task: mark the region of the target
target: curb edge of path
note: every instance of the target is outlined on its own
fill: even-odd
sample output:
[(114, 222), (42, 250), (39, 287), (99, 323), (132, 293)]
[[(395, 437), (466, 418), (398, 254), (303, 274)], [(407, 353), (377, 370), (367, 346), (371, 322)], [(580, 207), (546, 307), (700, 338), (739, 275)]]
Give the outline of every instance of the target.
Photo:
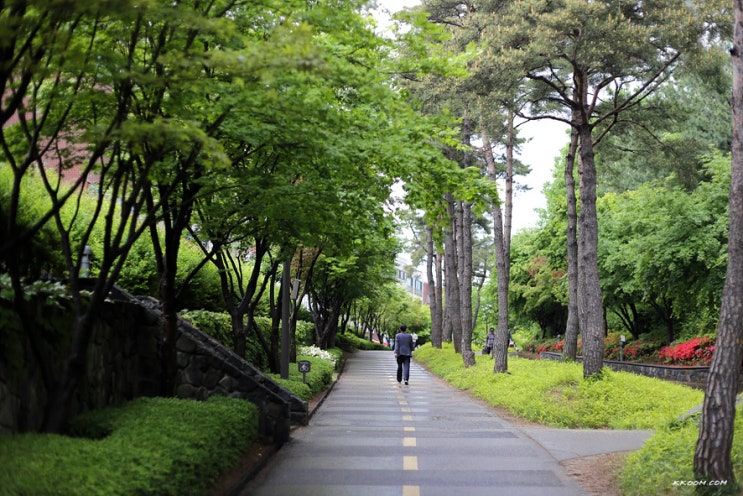
[[(266, 466), (271, 459), (282, 447), (273, 444), (267, 446), (267, 449), (260, 461), (252, 467), (242, 476), (238, 482), (225, 491), (224, 496), (238, 496), (243, 490)], [(311, 419), (332, 391), (339, 380), (346, 365), (347, 357), (344, 352), (336, 377), (324, 391), (320, 395), (320, 397), (314, 404), (311, 408), (308, 401), (308, 410), (307, 422)], [(290, 432), (304, 426), (296, 424), (291, 427)]]

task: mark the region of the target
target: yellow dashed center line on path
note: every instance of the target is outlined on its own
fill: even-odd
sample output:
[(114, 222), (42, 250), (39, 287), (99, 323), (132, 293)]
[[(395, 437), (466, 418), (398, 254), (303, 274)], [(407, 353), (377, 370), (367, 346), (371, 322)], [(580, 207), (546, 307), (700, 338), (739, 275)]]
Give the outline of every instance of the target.
[(410, 471), (418, 471), (418, 456), (403, 456), (403, 470)]
[[(403, 471), (418, 471), (418, 456), (403, 456)], [(420, 496), (420, 486), (407, 485), (402, 487), (402, 496)], [(417, 437), (404, 436), (403, 439), (403, 447), (417, 447)], [(415, 432), (415, 426), (404, 426), (404, 432)], [(413, 421), (413, 415), (403, 415), (403, 421)], [(412, 411), (411, 408), (404, 407), (400, 410), (406, 413)], [(408, 405), (407, 401), (400, 401), (400, 405)]]
[(403, 486), (402, 496), (420, 496), (420, 487), (418, 486)]

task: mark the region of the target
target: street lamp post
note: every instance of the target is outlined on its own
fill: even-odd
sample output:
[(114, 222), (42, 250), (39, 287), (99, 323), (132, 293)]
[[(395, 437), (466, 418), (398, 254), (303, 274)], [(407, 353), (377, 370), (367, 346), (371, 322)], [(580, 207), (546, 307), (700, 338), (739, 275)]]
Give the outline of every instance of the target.
[(281, 285), (282, 305), (281, 311), (282, 315), (281, 349), (280, 366), (280, 377), (285, 380), (289, 378), (289, 363), (290, 331), (290, 312), (291, 282), (290, 273), (291, 257), (284, 262)]

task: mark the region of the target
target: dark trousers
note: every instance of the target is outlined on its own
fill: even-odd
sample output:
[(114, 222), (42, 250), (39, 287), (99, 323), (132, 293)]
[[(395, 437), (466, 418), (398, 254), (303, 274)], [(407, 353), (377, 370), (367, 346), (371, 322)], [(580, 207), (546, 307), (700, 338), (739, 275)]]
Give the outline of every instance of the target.
[(399, 355), (398, 354), (397, 359), (398, 368), (397, 366), (397, 381), (400, 382), (403, 380), (408, 381), (409, 379), (409, 373), (411, 356)]

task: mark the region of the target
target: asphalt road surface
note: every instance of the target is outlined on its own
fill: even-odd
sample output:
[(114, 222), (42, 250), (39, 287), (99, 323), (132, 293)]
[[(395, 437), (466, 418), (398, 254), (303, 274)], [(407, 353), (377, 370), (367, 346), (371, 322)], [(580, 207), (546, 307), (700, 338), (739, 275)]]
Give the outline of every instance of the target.
[[(587, 494), (566, 475), (555, 454), (546, 448), (530, 433), (517, 428), (497, 415), (491, 408), (450, 386), (412, 362), (409, 386), (399, 385), (395, 379), (396, 363), (392, 352), (362, 351), (351, 356), (334, 388), (307, 426), (293, 431), (290, 441), (275, 454), (266, 467), (240, 492), (241, 496), (424, 496), (524, 495), (577, 496)], [(557, 451), (570, 451), (570, 430), (561, 439), (554, 428), (544, 430)], [(582, 440), (589, 448), (593, 445), (591, 438)]]

